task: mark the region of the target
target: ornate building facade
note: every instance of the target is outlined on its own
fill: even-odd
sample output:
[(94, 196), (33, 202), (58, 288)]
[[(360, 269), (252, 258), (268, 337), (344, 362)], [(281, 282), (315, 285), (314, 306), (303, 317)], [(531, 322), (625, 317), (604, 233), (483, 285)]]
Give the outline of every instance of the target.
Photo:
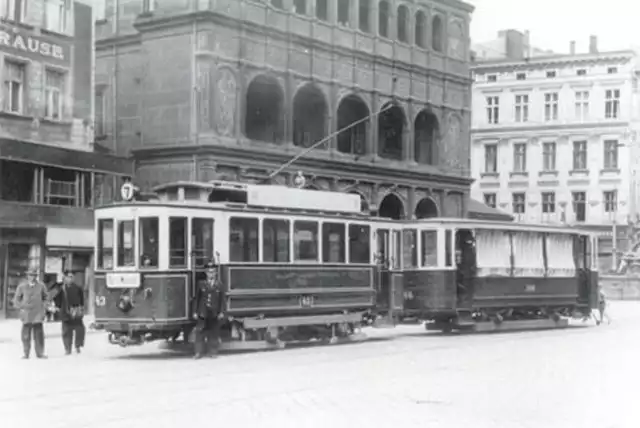
[(368, 211), (395, 218), (467, 215), (470, 184), (468, 159), (470, 118), (469, 23), (473, 7), (460, 1), (288, 0), (185, 0), (168, 2), (107, 0), (97, 27), (97, 103), (99, 136), (119, 154), (135, 156), (137, 184), (144, 189), (172, 180), (208, 180), (216, 178), (245, 181), (264, 181), (283, 164), (319, 141), (326, 141), (271, 179), (277, 183), (290, 184), (298, 171), (305, 173), (307, 187), (358, 193)]

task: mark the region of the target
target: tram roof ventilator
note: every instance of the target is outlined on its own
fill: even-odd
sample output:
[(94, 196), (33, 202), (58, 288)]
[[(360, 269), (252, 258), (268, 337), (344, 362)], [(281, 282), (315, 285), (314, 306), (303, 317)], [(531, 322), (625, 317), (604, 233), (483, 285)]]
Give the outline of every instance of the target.
[(157, 196), (157, 202), (188, 202), (259, 207), (267, 209), (281, 209), (333, 213), (361, 214), (361, 200), (360, 195), (329, 191), (302, 189), (294, 188), (281, 185), (250, 184), (216, 180), (209, 182), (178, 181), (157, 186), (152, 189)]

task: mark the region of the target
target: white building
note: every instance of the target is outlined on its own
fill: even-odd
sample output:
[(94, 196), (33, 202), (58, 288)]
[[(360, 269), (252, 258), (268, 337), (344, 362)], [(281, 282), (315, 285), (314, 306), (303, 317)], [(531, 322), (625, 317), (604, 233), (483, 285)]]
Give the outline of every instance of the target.
[(626, 225), (629, 219), (637, 219), (637, 183), (634, 178), (638, 163), (636, 136), (639, 124), (637, 59), (635, 51), (597, 52), (597, 39), (591, 37), (589, 54), (560, 54), (516, 60), (500, 59), (477, 62), (473, 68), (475, 83), (473, 88), (471, 168), (472, 176), (476, 179), (471, 195), (489, 205), (514, 214), (517, 220), (531, 222), (566, 222), (611, 232), (614, 221), (619, 225)]

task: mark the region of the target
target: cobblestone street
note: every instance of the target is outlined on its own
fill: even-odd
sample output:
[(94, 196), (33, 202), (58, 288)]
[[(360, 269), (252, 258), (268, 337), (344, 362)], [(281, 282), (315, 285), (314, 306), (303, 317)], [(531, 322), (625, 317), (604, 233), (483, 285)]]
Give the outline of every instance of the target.
[(640, 348), (635, 340), (640, 326), (640, 303), (613, 302), (611, 312), (613, 324), (568, 330), (485, 335), (445, 336), (424, 333), (419, 326), (372, 332), (379, 338), (365, 343), (330, 347), (313, 347), (265, 353), (252, 353), (199, 361), (159, 352), (156, 345), (127, 349), (109, 346), (103, 334), (90, 335), (88, 349), (81, 355), (64, 358), (59, 337), (47, 341), (49, 360), (20, 360), (19, 342), (0, 343), (0, 360), (4, 369), (0, 405), (0, 419), (6, 427), (123, 427), (152, 428), (191, 426), (199, 423), (215, 426), (231, 424), (236, 427), (328, 427), (369, 426), (509, 428), (558, 427), (615, 428), (640, 426), (640, 412), (634, 391), (640, 380)]

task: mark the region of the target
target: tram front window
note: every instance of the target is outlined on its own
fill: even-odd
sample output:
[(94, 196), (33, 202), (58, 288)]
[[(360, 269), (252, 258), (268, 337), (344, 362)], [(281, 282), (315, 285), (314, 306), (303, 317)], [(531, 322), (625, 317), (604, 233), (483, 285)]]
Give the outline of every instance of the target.
[(117, 225), (118, 235), (118, 246), (117, 267), (130, 267), (135, 266), (135, 224), (134, 220), (126, 220), (124, 221), (118, 221)]
[(159, 225), (158, 217), (151, 217), (147, 218), (142, 218), (139, 220), (140, 260), (140, 268), (158, 268), (158, 259), (159, 249), (158, 245)]
[(188, 253), (187, 249), (188, 235), (188, 219), (185, 217), (171, 217), (169, 220), (169, 244), (170, 248), (169, 263), (170, 268), (183, 268), (188, 266)]
[(98, 250), (97, 257), (97, 267), (101, 269), (113, 269), (114, 237), (113, 220), (109, 219), (107, 220), (98, 220), (98, 234), (97, 238), (98, 242), (97, 249)]

